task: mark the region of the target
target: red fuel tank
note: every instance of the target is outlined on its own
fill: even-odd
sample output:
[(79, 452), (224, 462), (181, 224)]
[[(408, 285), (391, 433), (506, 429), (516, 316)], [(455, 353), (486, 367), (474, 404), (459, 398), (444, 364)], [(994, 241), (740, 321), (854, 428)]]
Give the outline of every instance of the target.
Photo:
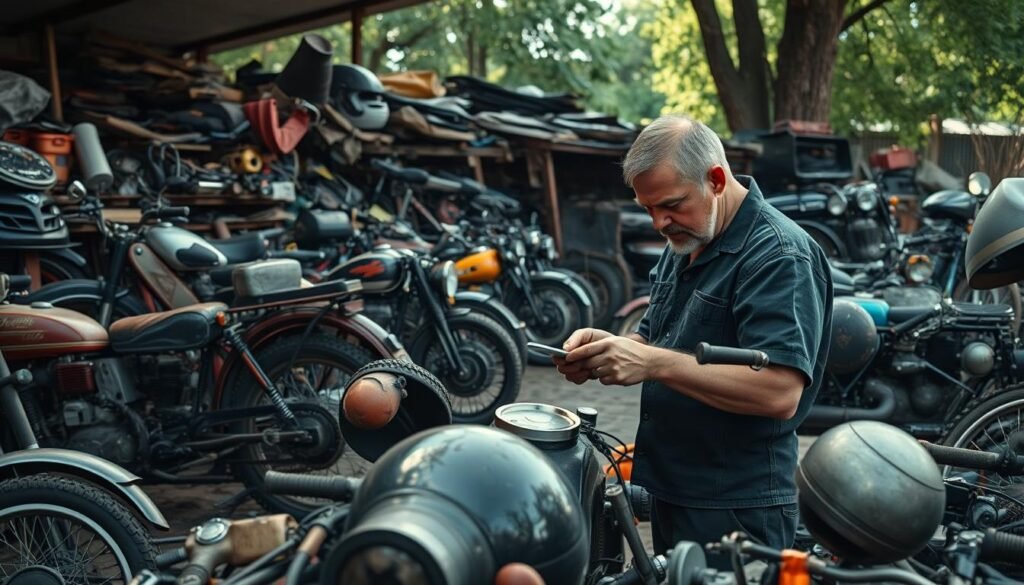
[(0, 310), (0, 348), (8, 360), (17, 361), (84, 353), (104, 349), (108, 344), (108, 333), (99, 323), (87, 316), (74, 311), (58, 308), (44, 308), (14, 305), (1, 305)]

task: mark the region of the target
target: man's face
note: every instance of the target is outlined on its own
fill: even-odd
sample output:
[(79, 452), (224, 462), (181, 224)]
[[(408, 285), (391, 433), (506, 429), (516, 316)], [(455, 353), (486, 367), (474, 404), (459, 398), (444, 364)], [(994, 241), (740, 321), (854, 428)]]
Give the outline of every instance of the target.
[(666, 165), (646, 171), (635, 178), (633, 184), (637, 203), (643, 207), (652, 218), (655, 229), (666, 237), (675, 254), (688, 255), (708, 245), (714, 239), (717, 216), (716, 199), (710, 189), (681, 180), (673, 167)]

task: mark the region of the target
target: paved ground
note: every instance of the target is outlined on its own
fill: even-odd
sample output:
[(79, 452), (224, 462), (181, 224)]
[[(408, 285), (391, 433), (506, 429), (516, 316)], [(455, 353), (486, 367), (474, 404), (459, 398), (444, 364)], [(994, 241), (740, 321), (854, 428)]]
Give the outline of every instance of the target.
[[(628, 387), (607, 387), (594, 380), (579, 386), (567, 382), (552, 368), (530, 366), (526, 371), (519, 401), (549, 403), (573, 410), (580, 406), (589, 406), (598, 409), (598, 427), (628, 442), (633, 442), (637, 425), (640, 401), (640, 386)], [(146, 491), (152, 496), (172, 525), (172, 535), (186, 534), (190, 527), (217, 514), (213, 511), (215, 504), (237, 493), (241, 488), (237, 483), (211, 486), (147, 486)], [(250, 503), (238, 509), (235, 516), (258, 514), (261, 509)], [(640, 525), (647, 548), (651, 546), (647, 525)], [(801, 438), (801, 455), (813, 439)]]

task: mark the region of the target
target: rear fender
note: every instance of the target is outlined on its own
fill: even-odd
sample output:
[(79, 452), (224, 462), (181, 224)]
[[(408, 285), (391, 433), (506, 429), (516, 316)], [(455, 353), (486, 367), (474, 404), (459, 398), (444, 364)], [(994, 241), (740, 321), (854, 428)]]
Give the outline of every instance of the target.
[(141, 479), (123, 468), (104, 459), (83, 452), (52, 448), (40, 448), (13, 452), (0, 456), (0, 477), (9, 478), (38, 473), (57, 473), (76, 477), (96, 484), (115, 494), (128, 503), (152, 525), (161, 530), (169, 530), (169, 525), (159, 509), (139, 486)]

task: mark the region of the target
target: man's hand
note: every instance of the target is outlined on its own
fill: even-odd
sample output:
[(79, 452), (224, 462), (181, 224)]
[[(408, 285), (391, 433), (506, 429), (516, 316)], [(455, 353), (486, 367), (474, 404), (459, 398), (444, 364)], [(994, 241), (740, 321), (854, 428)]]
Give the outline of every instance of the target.
[(564, 368), (575, 372), (574, 377), (565, 376), (575, 383), (577, 379), (597, 379), (604, 385), (632, 385), (645, 381), (649, 374), (649, 359), (652, 348), (630, 338), (608, 335), (574, 349), (564, 359)]
[[(576, 331), (563, 343), (563, 349), (570, 352), (582, 346), (614, 336), (609, 332), (591, 328), (584, 328)], [(578, 364), (566, 362), (566, 358), (558, 357), (552, 357), (559, 372), (565, 376), (567, 380), (579, 385), (591, 378), (591, 371)]]

